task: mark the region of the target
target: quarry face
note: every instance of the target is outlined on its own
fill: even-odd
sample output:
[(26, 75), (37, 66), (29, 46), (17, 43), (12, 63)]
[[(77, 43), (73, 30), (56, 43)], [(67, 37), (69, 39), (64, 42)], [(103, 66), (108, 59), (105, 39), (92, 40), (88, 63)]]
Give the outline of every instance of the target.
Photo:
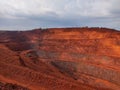
[(102, 28), (53, 28), (49, 29), (38, 29), (27, 31), (1, 31), (0, 34), (0, 90), (120, 90), (120, 32), (112, 29)]

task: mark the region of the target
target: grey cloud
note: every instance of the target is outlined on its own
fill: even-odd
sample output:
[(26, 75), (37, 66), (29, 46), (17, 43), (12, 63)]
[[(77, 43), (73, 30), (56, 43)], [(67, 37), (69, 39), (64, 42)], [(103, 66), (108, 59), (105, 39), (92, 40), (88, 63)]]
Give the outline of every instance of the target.
[(70, 0), (29, 0), (29, 3), (28, 0), (0, 0), (0, 29), (29, 29), (43, 27), (64, 27), (83, 26), (93, 26), (108, 27), (113, 28), (120, 29), (120, 8), (119, 4), (120, 0)]

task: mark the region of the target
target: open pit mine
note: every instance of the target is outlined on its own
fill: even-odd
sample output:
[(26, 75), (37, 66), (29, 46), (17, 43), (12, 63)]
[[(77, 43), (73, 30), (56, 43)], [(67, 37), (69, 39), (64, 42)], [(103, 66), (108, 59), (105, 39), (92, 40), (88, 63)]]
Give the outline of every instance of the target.
[(25, 31), (0, 31), (0, 90), (120, 90), (120, 31), (118, 30), (103, 28), (90, 28), (84, 27), (86, 28), (57, 28), (41, 29), (37, 29)]

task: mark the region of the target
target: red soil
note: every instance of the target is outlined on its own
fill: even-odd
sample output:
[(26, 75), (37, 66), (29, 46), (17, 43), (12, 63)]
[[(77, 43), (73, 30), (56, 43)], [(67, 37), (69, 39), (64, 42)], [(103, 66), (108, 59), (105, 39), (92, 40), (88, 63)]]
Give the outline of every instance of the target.
[(10, 32), (6, 31), (1, 31), (0, 34), (0, 90), (28, 90), (26, 89), (35, 90), (120, 90), (120, 32), (115, 30), (103, 28), (64, 28), (56, 29), (58, 28), (53, 28), (51, 29), (45, 29), (47, 30), (38, 29), (30, 31), (18, 31), (20, 32), (14, 31)]

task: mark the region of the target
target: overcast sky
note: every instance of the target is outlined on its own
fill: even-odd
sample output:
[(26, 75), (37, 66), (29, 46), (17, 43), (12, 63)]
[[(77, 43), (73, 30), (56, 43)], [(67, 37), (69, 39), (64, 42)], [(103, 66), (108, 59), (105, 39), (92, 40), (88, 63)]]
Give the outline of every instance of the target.
[(6, 30), (4, 29), (14, 30), (29, 29), (38, 28), (42, 27), (42, 28), (61, 27), (81, 27), (85, 26), (96, 27), (105, 27), (119, 29), (120, 31), (120, 0), (0, 0), (0, 30)]

